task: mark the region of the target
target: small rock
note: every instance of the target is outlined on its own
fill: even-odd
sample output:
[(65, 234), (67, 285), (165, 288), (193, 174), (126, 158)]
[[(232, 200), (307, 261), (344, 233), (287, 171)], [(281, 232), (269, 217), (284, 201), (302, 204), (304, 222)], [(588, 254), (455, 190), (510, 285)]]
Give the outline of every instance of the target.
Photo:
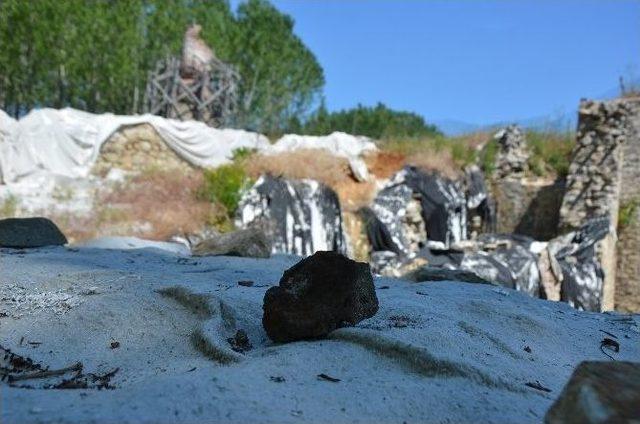
[(99, 294), (100, 292), (98, 287), (91, 287), (81, 291), (80, 294), (86, 296)]
[(378, 302), (369, 265), (351, 260), (341, 254), (333, 252), (319, 252), (302, 260), (284, 272), (278, 286), (269, 288), (265, 294), (263, 308), (263, 326), (271, 340), (278, 342), (283, 342), (324, 337), (337, 328), (354, 325), (366, 318), (372, 317), (378, 310)]
[(117, 341), (111, 341), (110, 343), (110, 347), (111, 349), (115, 349), (120, 347), (120, 343)]
[(549, 424), (562, 423), (599, 423), (640, 422), (640, 364), (631, 362), (614, 361), (585, 361), (578, 365), (559, 397), (546, 414), (545, 422)]
[(243, 353), (249, 350), (253, 347), (245, 331), (241, 329), (238, 329), (234, 337), (226, 339), (231, 346), (231, 349), (236, 352)]
[(33, 248), (54, 245), (63, 245), (68, 242), (66, 238), (56, 225), (50, 219), (39, 217), (33, 218), (11, 218), (0, 220), (0, 246), (12, 248)]
[(250, 229), (241, 230), (212, 237), (204, 240), (195, 245), (192, 250), (193, 256), (217, 256), (221, 255), (246, 257), (269, 258), (271, 251), (271, 244), (264, 233), (260, 230), (256, 228), (248, 228)]
[(482, 284), (491, 284), (490, 282), (482, 278), (475, 273), (470, 271), (459, 269), (449, 269), (430, 266), (424, 266), (404, 276), (406, 278), (416, 282), (439, 281), (455, 281)]

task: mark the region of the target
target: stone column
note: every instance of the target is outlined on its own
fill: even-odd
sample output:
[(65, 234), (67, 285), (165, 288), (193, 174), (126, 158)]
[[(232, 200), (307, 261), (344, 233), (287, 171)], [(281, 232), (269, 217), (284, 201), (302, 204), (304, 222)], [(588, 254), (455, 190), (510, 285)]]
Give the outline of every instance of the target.
[[(616, 291), (616, 272), (619, 267), (616, 249), (620, 253), (621, 259), (625, 259), (630, 252), (616, 248), (616, 230), (623, 192), (626, 198), (632, 199), (640, 193), (640, 162), (625, 164), (625, 155), (629, 158), (637, 156), (639, 147), (638, 132), (639, 104), (638, 100), (617, 99), (609, 101), (597, 101), (583, 100), (580, 105), (577, 137), (560, 214), (560, 231), (576, 230), (587, 219), (606, 216), (611, 224), (611, 232), (598, 246), (599, 258), (605, 273), (601, 297), (601, 310), (610, 310), (614, 308), (614, 295)], [(640, 271), (640, 259), (633, 264), (635, 277), (633, 285), (637, 286), (638, 275)]]

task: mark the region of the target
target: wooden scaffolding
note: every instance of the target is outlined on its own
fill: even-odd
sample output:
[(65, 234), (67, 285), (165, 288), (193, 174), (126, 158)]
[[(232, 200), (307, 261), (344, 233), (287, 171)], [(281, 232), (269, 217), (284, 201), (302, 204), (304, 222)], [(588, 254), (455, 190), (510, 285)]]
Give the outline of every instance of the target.
[(233, 125), (233, 120), (236, 111), (238, 96), (237, 92), (239, 76), (233, 67), (214, 57), (209, 63), (205, 72), (186, 72), (181, 60), (171, 57), (158, 62), (155, 69), (150, 73), (144, 97), (144, 112), (180, 120), (198, 120), (214, 127), (224, 127)]

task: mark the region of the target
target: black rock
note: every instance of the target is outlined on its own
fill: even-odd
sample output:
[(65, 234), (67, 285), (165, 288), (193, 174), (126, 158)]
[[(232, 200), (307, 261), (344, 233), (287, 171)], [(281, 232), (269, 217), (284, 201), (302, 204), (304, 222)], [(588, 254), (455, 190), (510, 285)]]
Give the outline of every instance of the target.
[(52, 221), (46, 218), (38, 217), (32, 218), (11, 218), (0, 220), (0, 246), (12, 248), (33, 248), (54, 245), (63, 245), (67, 243), (67, 239), (64, 235)]
[(362, 320), (374, 316), (378, 310), (378, 302), (369, 265), (351, 260), (339, 253), (322, 251), (302, 260), (284, 272), (278, 286), (270, 288), (265, 294), (263, 309), (263, 325), (269, 337), (275, 342), (285, 342), (323, 337), (337, 328), (354, 325)]
[(618, 361), (590, 362), (585, 361), (579, 364), (559, 397), (546, 414), (545, 422), (549, 424), (562, 423), (625, 423), (640, 422), (640, 363)]
[(427, 266), (424, 266), (411, 272), (403, 277), (417, 282), (436, 281), (453, 281), (482, 284), (493, 284), (471, 271), (460, 269), (450, 269)]

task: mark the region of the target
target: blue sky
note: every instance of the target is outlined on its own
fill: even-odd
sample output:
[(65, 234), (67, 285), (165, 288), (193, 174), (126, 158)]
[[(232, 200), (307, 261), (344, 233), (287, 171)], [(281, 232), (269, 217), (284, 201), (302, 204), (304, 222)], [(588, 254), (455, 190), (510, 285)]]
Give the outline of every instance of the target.
[(409, 110), (422, 114), (428, 121), (451, 119), (476, 124), (482, 124), (547, 116), (574, 115), (580, 98), (613, 94), (620, 75), (631, 75), (640, 80), (640, 1), (594, 1), (586, 0), (564, 1), (470, 1), (363, 0), (274, 0), (275, 7), (295, 18), (295, 31), (314, 53), (325, 70), (327, 107), (332, 110), (350, 107), (358, 103), (369, 105), (381, 101), (394, 108)]

